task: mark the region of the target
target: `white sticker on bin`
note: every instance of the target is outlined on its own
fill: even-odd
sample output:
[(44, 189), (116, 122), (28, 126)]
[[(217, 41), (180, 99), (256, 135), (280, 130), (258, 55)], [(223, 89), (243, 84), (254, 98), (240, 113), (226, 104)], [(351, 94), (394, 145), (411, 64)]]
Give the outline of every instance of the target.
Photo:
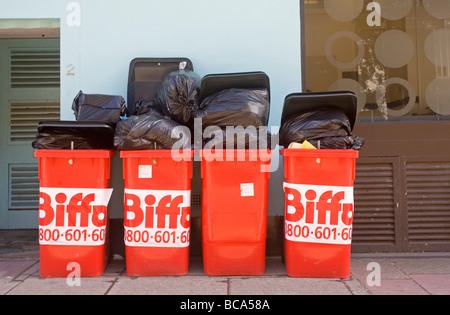
[(113, 189), (89, 189), (67, 188), (46, 188), (40, 187), (39, 216), (39, 243), (42, 245), (66, 245), (89, 246), (97, 246), (105, 244), (106, 236), (106, 228), (108, 215), (107, 208)]
[(252, 183), (241, 183), (240, 185), (241, 197), (253, 197), (254, 195), (254, 184)]
[(139, 165), (138, 170), (138, 177), (139, 179), (143, 179), (152, 178), (152, 165)]
[(350, 245), (352, 237), (352, 228), (354, 212), (354, 202), (353, 187), (327, 186), (301, 185), (284, 183), (285, 199), (285, 238), (289, 241), (327, 244), (346, 245)]
[(126, 246), (143, 247), (188, 247), (190, 243), (190, 214), (191, 194), (190, 190), (171, 191), (163, 190), (145, 190), (125, 189), (125, 199), (124, 238)]

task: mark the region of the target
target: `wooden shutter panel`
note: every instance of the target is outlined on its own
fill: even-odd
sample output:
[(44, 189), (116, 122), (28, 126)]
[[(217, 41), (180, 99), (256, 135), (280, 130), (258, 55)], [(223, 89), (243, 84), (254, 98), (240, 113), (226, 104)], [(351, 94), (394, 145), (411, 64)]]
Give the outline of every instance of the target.
[(356, 168), (355, 191), (355, 212), (352, 245), (355, 252), (386, 251), (395, 251), (398, 245), (396, 235), (396, 217), (395, 213), (397, 206), (395, 188), (395, 166), (396, 164), (394, 159), (372, 159), (359, 159)]
[(426, 162), (406, 161), (405, 165), (406, 183), (406, 195), (408, 214), (407, 226), (408, 246), (409, 250), (418, 250), (431, 251), (450, 250), (450, 161), (430, 161)]

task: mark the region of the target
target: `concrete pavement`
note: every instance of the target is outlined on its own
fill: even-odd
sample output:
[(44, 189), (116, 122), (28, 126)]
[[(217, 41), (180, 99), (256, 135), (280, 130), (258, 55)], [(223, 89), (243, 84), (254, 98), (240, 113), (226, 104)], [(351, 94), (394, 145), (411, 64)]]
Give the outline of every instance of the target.
[(39, 273), (39, 246), (37, 242), (19, 234), (9, 238), (0, 232), (0, 295), (135, 295), (220, 296), (258, 296), (338, 295), (450, 295), (450, 253), (393, 255), (371, 254), (353, 254), (351, 264), (351, 277), (347, 279), (329, 279), (293, 278), (287, 276), (285, 266), (280, 257), (268, 257), (266, 261), (266, 272), (264, 276), (231, 276), (211, 277), (204, 275), (201, 258), (194, 257), (191, 261), (188, 275), (178, 277), (127, 277), (125, 260), (118, 255), (110, 262), (102, 276), (94, 278), (81, 278), (78, 286), (70, 286), (74, 283), (64, 278), (48, 279), (41, 279)]
[[(191, 261), (189, 275), (176, 277), (130, 277), (126, 275), (125, 261), (121, 259), (112, 260), (102, 276), (94, 278), (81, 278), (78, 286), (70, 286), (71, 282), (64, 278), (41, 279), (39, 275), (39, 261), (35, 259), (16, 258), (12, 259), (0, 258), (0, 295), (156, 295), (209, 295), (214, 296), (237, 295), (249, 296), (262, 295), (426, 295), (450, 295), (450, 257), (393, 257), (387, 258), (381, 256), (377, 258), (361, 257), (352, 257), (351, 277), (347, 279), (331, 279), (291, 278), (286, 275), (285, 266), (279, 257), (267, 258), (265, 276), (231, 276), (209, 277), (203, 273), (201, 259)], [(376, 271), (379, 270), (380, 280), (378, 283)]]

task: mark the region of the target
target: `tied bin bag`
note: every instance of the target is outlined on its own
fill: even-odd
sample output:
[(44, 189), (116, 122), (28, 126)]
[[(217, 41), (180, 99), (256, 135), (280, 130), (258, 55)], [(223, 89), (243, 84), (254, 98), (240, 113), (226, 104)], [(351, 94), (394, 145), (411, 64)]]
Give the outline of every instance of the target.
[(159, 107), (164, 115), (169, 117), (180, 124), (187, 124), (191, 122), (192, 114), (198, 109), (199, 101), (199, 91), (201, 83), (201, 77), (193, 71), (185, 69), (187, 64), (186, 62), (180, 62), (179, 70), (168, 74), (163, 81), (157, 93), (156, 92), (155, 102)]
[(103, 121), (110, 122), (114, 124), (120, 121), (120, 116), (125, 116), (127, 112), (125, 100), (122, 96), (95, 94), (84, 94), (81, 90), (73, 101), (72, 106), (77, 121)]

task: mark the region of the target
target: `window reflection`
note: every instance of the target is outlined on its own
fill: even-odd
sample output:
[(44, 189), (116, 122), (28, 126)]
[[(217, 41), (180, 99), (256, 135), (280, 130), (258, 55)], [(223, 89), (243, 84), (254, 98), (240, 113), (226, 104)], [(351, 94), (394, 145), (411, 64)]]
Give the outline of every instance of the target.
[(306, 88), (311, 91), (348, 90), (355, 92), (358, 96), (359, 121), (422, 119), (442, 120), (450, 117), (450, 0), (380, 0), (376, 1), (358, 0), (304, 0), (306, 83)]

